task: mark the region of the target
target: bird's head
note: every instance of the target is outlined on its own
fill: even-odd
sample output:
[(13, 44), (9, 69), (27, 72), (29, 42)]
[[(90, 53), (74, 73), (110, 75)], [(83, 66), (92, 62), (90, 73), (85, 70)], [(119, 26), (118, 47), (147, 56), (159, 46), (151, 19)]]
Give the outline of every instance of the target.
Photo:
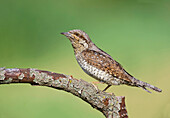
[(68, 32), (66, 32), (60, 33), (66, 36), (71, 42), (74, 49), (75, 50), (77, 50), (81, 52), (82, 51), (90, 47), (92, 43), (90, 38), (89, 37), (84, 31), (78, 30), (71, 30)]

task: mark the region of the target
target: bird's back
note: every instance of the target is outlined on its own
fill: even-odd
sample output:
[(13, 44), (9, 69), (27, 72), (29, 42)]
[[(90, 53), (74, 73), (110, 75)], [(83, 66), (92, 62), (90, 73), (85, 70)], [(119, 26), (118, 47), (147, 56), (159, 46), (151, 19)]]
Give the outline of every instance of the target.
[(87, 49), (80, 53), (76, 58), (79, 64), (84, 71), (91, 76), (110, 85), (117, 85), (125, 83), (130, 83), (131, 81), (132, 76), (125, 71), (124, 70), (121, 65), (109, 56), (110, 55), (100, 53), (95, 51), (96, 50), (89, 50)]

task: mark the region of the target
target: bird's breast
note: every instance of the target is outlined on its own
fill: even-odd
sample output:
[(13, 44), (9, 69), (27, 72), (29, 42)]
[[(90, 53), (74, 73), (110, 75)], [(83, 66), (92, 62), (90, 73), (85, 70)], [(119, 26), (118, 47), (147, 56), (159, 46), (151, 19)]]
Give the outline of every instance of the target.
[(76, 57), (77, 61), (80, 66), (84, 71), (85, 72), (89, 75), (98, 80), (105, 83), (112, 85), (112, 84), (116, 85), (120, 84), (119, 79), (118, 79), (114, 77), (108, 73), (100, 69), (99, 69), (93, 65), (89, 64), (85, 59), (82, 58), (84, 57), (78, 56), (80, 57)]

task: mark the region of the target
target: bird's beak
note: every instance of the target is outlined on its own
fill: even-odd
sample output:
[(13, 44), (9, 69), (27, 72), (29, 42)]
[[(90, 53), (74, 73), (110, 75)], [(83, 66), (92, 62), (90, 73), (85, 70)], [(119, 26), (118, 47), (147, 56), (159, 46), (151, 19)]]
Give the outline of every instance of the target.
[(70, 34), (69, 32), (63, 32), (60, 34), (67, 36), (71, 35)]
[(62, 32), (61, 34), (65, 36), (71, 41), (71, 40), (73, 37), (71, 33), (67, 32)]
[(63, 35), (64, 35), (67, 33), (65, 32), (60, 33)]

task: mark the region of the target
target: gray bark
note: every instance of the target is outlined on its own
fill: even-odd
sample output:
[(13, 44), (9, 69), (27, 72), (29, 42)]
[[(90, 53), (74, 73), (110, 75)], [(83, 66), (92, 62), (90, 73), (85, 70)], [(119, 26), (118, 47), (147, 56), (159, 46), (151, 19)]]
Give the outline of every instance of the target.
[(125, 97), (120, 96), (116, 96), (112, 93), (103, 92), (97, 88), (94, 84), (87, 82), (81, 79), (80, 80), (67, 75), (50, 72), (48, 71), (38, 70), (30, 68), (24, 69), (14, 68), (10, 69), (0, 68), (0, 84), (20, 83), (29, 83), (32, 85), (46, 86), (61, 90), (67, 91), (80, 98), (91, 105), (94, 109), (95, 108), (103, 113), (106, 117), (107, 118), (128, 118), (127, 111), (125, 105)]

